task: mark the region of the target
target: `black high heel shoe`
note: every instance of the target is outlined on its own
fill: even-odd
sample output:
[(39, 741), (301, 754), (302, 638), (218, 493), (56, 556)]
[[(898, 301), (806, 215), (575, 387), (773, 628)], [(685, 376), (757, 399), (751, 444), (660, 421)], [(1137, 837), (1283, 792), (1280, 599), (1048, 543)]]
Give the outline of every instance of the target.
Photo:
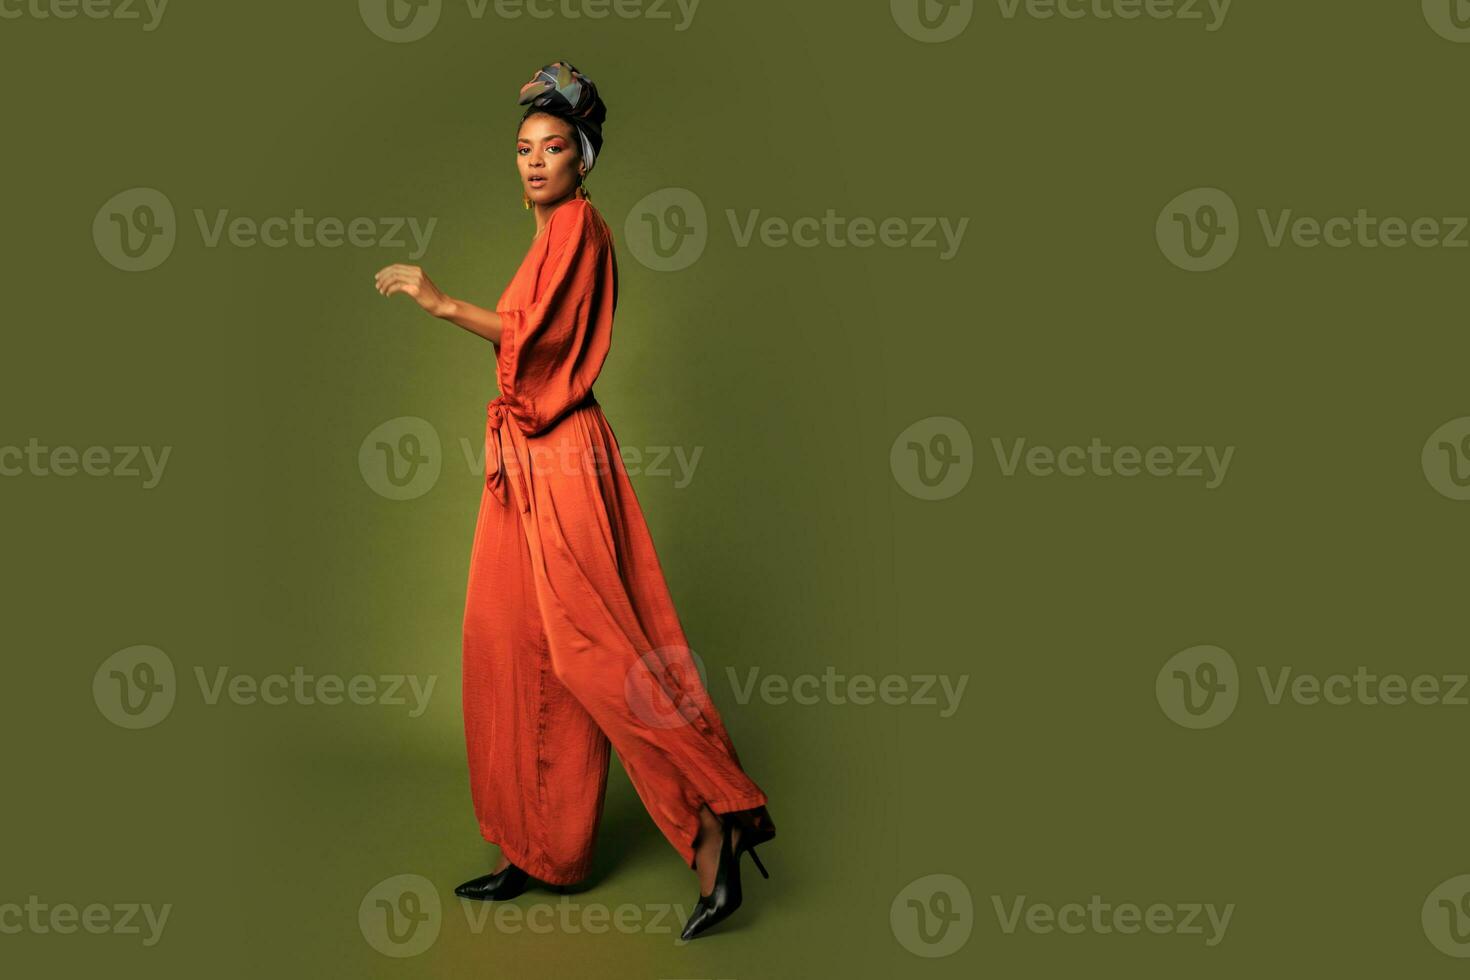
[(465, 882), (455, 888), (453, 893), (463, 898), (488, 901), (501, 901), (515, 898), (526, 890), (530, 879), (529, 873), (512, 864), (508, 864), (504, 869)]
[(755, 847), (773, 838), (776, 834), (767, 817), (760, 825), (742, 825), (739, 843), (733, 841), (733, 832), (739, 823), (732, 814), (723, 814), (721, 820), (723, 825), (720, 859), (713, 888), (709, 895), (701, 895), (681, 935), (684, 941), (692, 940), (739, 909), (743, 899), (739, 860), (742, 852), (749, 851), (753, 862), (764, 878), (769, 878), (769, 874), (755, 851)]

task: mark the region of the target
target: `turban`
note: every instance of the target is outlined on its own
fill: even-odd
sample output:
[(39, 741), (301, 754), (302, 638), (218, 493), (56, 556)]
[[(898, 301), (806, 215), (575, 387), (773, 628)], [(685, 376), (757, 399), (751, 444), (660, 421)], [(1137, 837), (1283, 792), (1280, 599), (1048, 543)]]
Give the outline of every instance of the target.
[(571, 122), (579, 134), (583, 159), (589, 174), (603, 143), (602, 126), (607, 110), (593, 82), (568, 62), (560, 61), (541, 67), (520, 90), (519, 104), (530, 106), (523, 119), (536, 112), (548, 112)]

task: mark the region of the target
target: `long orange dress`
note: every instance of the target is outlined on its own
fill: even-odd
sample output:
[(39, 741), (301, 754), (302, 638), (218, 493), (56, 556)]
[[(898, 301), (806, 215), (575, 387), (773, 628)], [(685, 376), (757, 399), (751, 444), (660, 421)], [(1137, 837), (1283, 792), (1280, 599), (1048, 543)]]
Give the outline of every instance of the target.
[(571, 884), (587, 876), (602, 809), (611, 743), (639, 796), (662, 833), (692, 869), (701, 803), (718, 814), (764, 806), (767, 796), (743, 771), (729, 737), (697, 671), (614, 434), (591, 390), (610, 348), (619, 279), (611, 234), (600, 214), (583, 198), (557, 207), (495, 307), (504, 328), (496, 352), (500, 395), (488, 404), (485, 484), (474, 537), (463, 624), (463, 706), (472, 799), (482, 834), (519, 867), (546, 883)]

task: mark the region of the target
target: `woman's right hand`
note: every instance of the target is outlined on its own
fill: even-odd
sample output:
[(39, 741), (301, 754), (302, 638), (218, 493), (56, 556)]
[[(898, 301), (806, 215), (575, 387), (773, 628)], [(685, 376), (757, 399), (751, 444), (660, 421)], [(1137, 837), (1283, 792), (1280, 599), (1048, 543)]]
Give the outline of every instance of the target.
[(442, 317), (451, 310), (453, 303), (432, 281), (421, 267), (394, 263), (379, 270), (375, 277), (376, 288), (383, 296), (388, 297), (401, 292), (413, 298), (424, 310), (437, 317)]

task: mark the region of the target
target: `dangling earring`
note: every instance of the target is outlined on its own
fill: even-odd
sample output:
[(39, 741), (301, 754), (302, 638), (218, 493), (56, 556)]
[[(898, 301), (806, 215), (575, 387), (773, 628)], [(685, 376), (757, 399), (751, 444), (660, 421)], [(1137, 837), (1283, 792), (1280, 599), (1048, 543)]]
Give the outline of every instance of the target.
[(581, 180), (579, 180), (577, 191), (577, 196), (583, 199), (590, 199), (590, 194), (587, 190), (585, 184), (586, 175), (585, 171), (580, 174)]
[(523, 193), (523, 205), (524, 209), (529, 210), (531, 209), (532, 205), (528, 195)]

